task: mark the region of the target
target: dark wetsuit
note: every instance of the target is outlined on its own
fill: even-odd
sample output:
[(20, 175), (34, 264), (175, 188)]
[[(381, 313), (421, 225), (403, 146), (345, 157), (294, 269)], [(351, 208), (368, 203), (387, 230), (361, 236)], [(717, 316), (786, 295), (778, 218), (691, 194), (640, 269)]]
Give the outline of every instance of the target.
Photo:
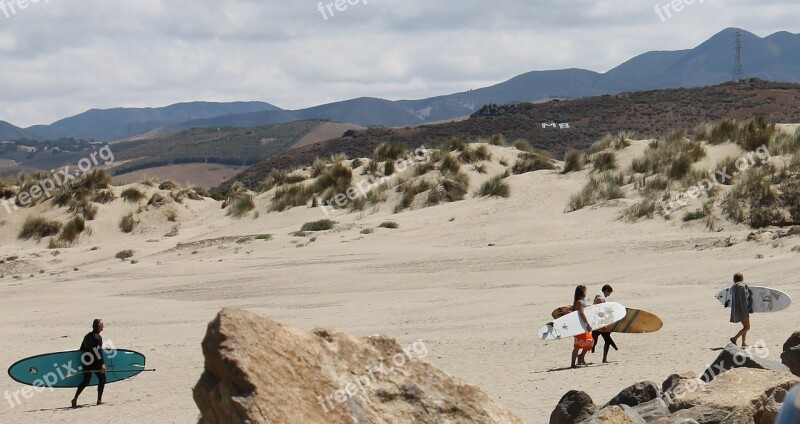
[(90, 332), (84, 338), (80, 348), (80, 352), (84, 352), (81, 356), (81, 362), (82, 370), (87, 371), (98, 371), (96, 372), (84, 372), (83, 380), (76, 392), (75, 398), (77, 398), (80, 394), (90, 383), (92, 375), (96, 375), (99, 381), (98, 390), (98, 398), (101, 398), (106, 380), (106, 375), (100, 372), (104, 363), (102, 348), (102, 338), (100, 334), (96, 332)]

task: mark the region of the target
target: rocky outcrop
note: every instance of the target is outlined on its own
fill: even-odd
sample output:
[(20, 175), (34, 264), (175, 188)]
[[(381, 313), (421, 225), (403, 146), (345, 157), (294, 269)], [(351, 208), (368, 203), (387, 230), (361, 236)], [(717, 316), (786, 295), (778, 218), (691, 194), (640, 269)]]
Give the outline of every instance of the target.
[(789, 350), (791, 348), (796, 346), (800, 346), (800, 331), (796, 331), (787, 339), (783, 346), (783, 351)]
[(782, 364), (775, 361), (767, 360), (768, 351), (765, 346), (752, 346), (746, 349), (742, 349), (730, 342), (703, 374), (701, 377), (703, 381), (707, 382), (711, 381), (726, 371), (736, 368), (748, 368), (789, 372), (788, 368)]
[(609, 401), (605, 406), (616, 405), (626, 405), (632, 407), (654, 400), (660, 397), (661, 391), (657, 385), (652, 382), (647, 381), (643, 382), (637, 383), (624, 389), (616, 396)]
[[(711, 383), (699, 385), (697, 390), (686, 392), (679, 397), (673, 398), (673, 403), (670, 409), (675, 412), (685, 410), (704, 411), (704, 415), (717, 416), (721, 415), (723, 410), (727, 413), (725, 422), (773, 423), (788, 390), (794, 385), (800, 382), (800, 378), (785, 372), (768, 370), (741, 368), (737, 368), (718, 375)], [(701, 423), (706, 422), (719, 422), (706, 419), (702, 421), (696, 418), (692, 418)], [(743, 417), (744, 421), (735, 421), (733, 417)], [(674, 415), (683, 417), (687, 412)]]
[(573, 390), (568, 392), (562, 397), (554, 410), (551, 414), (549, 424), (577, 424), (587, 419), (596, 413), (598, 409), (589, 395), (581, 391)]
[(202, 347), (205, 358), (205, 370), (193, 391), (195, 401), (201, 412), (200, 423), (366, 423), (523, 423), (520, 418), (497, 404), (478, 388), (461, 382), (421, 359), (429, 353), (421, 340), (403, 348), (394, 339), (383, 337), (357, 338), (332, 330), (300, 331), (241, 310), (224, 309), (209, 325)]
[(636, 411), (626, 405), (612, 405), (604, 408), (587, 420), (580, 423), (581, 424), (645, 424), (646, 422)]
[(794, 332), (783, 345), (783, 351), (781, 355), (781, 360), (784, 365), (786, 365), (793, 374), (800, 376), (800, 332)]
[[(783, 371), (756, 369), (742, 367), (725, 371), (708, 384), (692, 373), (672, 374), (662, 384), (662, 393), (652, 382), (641, 382), (627, 388), (614, 398), (616, 405), (607, 404), (604, 408), (590, 414), (594, 404), (589, 396), (582, 392), (571, 391), (562, 400), (557, 411), (561, 408), (561, 416), (568, 417), (571, 411), (571, 419), (565, 418), (557, 423), (597, 424), (602, 423), (644, 423), (663, 424), (686, 423), (713, 424), (770, 424), (774, 423), (790, 388), (800, 382), (800, 378)], [(626, 400), (637, 404), (631, 407), (621, 401)], [(572, 405), (571, 410), (561, 405)]]

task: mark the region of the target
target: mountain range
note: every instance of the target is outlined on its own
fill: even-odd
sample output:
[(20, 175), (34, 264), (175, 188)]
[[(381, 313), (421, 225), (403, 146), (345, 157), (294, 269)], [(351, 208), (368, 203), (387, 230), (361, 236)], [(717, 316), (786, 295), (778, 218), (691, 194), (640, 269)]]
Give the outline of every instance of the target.
[(569, 99), (654, 89), (698, 87), (718, 84), (732, 79), (735, 54), (734, 42), (737, 31), (742, 35), (745, 76), (771, 81), (786, 82), (800, 82), (800, 34), (778, 32), (763, 38), (741, 29), (727, 28), (693, 49), (674, 51), (654, 51), (642, 54), (604, 73), (578, 69), (529, 72), (492, 86), (463, 92), (417, 100), (390, 100), (364, 97), (297, 110), (286, 110), (264, 102), (210, 103), (206, 102), (183, 103), (160, 108), (119, 108), (103, 110), (95, 109), (46, 125), (39, 125), (24, 129), (0, 120), (0, 140), (26, 138), (37, 140), (47, 140), (66, 137), (111, 141), (137, 136), (151, 132), (160, 135), (176, 133), (190, 128), (249, 127), (311, 119), (351, 123), (366, 126), (411, 126), (466, 117), (489, 103), (507, 104), (557, 98)]

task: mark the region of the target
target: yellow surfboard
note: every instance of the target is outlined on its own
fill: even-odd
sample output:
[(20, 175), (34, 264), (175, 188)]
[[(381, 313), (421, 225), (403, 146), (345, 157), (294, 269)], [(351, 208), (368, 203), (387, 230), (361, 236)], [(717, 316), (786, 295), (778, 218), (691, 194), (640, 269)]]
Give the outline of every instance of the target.
[[(650, 312), (633, 308), (626, 308), (627, 314), (623, 319), (609, 327), (604, 331), (623, 333), (649, 333), (657, 331), (662, 328), (663, 322), (658, 316)], [(572, 306), (567, 305), (555, 309), (550, 315), (555, 319), (572, 312)]]

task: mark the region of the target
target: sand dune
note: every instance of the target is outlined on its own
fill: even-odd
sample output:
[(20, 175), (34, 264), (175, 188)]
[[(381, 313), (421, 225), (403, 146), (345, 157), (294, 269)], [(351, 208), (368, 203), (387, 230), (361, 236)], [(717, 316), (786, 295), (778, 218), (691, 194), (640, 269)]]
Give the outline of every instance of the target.
[[(641, 380), (661, 381), (675, 371), (702, 371), (737, 329), (713, 296), (737, 271), (745, 274), (748, 282), (776, 286), (793, 295), (800, 293), (798, 237), (742, 243), (723, 248), (725, 238), (746, 239), (751, 229), (726, 223), (720, 232), (707, 232), (702, 225), (657, 219), (631, 224), (617, 220), (622, 208), (636, 200), (617, 200), (564, 214), (570, 196), (585, 184), (589, 171), (562, 175), (552, 170), (509, 176), (512, 195), (507, 199), (476, 198), (393, 214), (391, 202), (361, 213), (336, 213), (337, 228), (307, 237), (292, 236), (303, 223), (326, 217), (320, 208), (296, 208), (280, 213), (266, 213), (268, 193), (256, 197), (258, 217), (232, 218), (213, 200), (177, 202), (142, 212), (141, 225), (131, 234), (122, 234), (117, 227), (120, 216), (139, 207), (119, 200), (100, 207), (97, 220), (88, 222), (93, 232), (74, 247), (54, 252), (43, 243), (16, 241), (16, 234), (28, 211), (63, 219), (66, 210), (46, 205), (0, 217), (0, 257), (19, 256), (1, 265), (0, 355), (4, 365), (33, 354), (77, 348), (94, 317), (103, 317), (108, 325), (103, 336), (119, 347), (141, 351), (158, 371), (106, 387), (107, 406), (67, 409), (72, 390), (44, 391), (12, 408), (6, 401), (0, 409), (0, 422), (58, 422), (117, 421), (184, 423), (193, 421), (198, 413), (190, 394), (204, 367), (200, 344), (207, 324), (223, 306), (241, 307), (299, 328), (334, 327), (362, 337), (378, 333), (395, 336), (402, 345), (421, 338), (431, 351), (427, 359), (442, 369), (480, 387), (531, 423), (543, 423), (566, 390), (585, 390), (598, 402), (605, 402), (623, 388)], [(620, 352), (611, 351), (611, 364), (568, 370), (571, 341), (541, 342), (535, 336), (553, 308), (570, 302), (575, 284), (587, 284), (591, 294), (607, 283), (615, 287), (611, 300), (659, 314), (665, 325), (657, 334), (615, 336)], [(763, 338), (775, 360), (784, 341), (798, 327), (792, 311), (754, 316), (751, 343)], [(491, 147), (495, 158), (485, 176), (471, 171), (471, 190), (502, 169), (497, 160), (515, 155), (512, 148)], [(175, 224), (165, 218), (166, 209), (176, 210), (181, 229), (176, 237), (164, 236)], [(636, 142), (618, 156), (622, 164), (641, 152), (646, 142)], [(371, 234), (360, 234), (386, 220), (398, 222), (398, 230), (378, 228)], [(136, 263), (114, 259), (115, 252), (132, 248)], [(20, 389), (5, 373), (0, 378), (4, 391)], [(728, 156), (730, 147), (714, 148), (712, 158)], [(87, 405), (94, 396), (90, 388), (80, 400)], [(272, 241), (256, 240), (257, 234), (273, 234)], [(156, 189), (139, 186), (150, 196)], [(588, 359), (597, 364), (600, 353)]]

